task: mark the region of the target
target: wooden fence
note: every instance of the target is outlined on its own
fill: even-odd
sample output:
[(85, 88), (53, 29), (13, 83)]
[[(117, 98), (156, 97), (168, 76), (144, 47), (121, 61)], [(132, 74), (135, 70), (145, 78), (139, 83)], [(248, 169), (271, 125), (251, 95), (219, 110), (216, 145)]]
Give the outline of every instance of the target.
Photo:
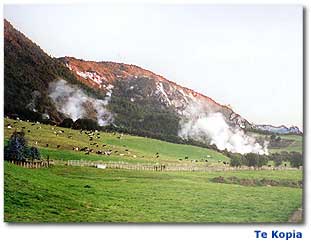
[(122, 169), (144, 171), (188, 171), (199, 172), (230, 171), (253, 170), (298, 170), (294, 168), (284, 167), (274, 167), (264, 166), (258, 169), (258, 168), (243, 166), (239, 167), (221, 166), (216, 166), (205, 164), (166, 164), (144, 163), (137, 163), (115, 162), (92, 161), (82, 160), (68, 160), (64, 165), (73, 166), (78, 166), (95, 167), (103, 169)]
[(11, 160), (13, 161), (9, 161), (13, 164), (26, 168), (39, 168), (50, 167), (53, 163), (50, 161), (25, 161)]

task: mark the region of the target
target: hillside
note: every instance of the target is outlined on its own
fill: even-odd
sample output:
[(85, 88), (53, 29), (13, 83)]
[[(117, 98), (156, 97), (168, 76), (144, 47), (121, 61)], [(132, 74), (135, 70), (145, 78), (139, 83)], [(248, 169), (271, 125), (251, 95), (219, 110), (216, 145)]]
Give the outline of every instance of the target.
[[(70, 57), (54, 58), (46, 54), (41, 48), (12, 26), (8, 21), (4, 20), (4, 111), (6, 116), (33, 121), (38, 121), (53, 124), (60, 124), (66, 117), (75, 120), (82, 118), (93, 119), (101, 126), (120, 132), (150, 137), (177, 143), (186, 142), (193, 144), (215, 145), (220, 150), (226, 149), (233, 152), (255, 152), (261, 154), (266, 153), (265, 146), (260, 144), (244, 132), (255, 128), (252, 124), (228, 107), (221, 105), (210, 98), (180, 85), (152, 72), (134, 65), (111, 62), (102, 62), (86, 61)], [(225, 131), (226, 138), (219, 136)]]
[[(135, 163), (150, 163), (179, 164), (206, 164), (210, 165), (222, 163), (224, 161), (228, 162), (229, 158), (218, 152), (209, 149), (188, 145), (175, 144), (148, 138), (116, 133), (110, 133), (100, 132), (96, 133), (92, 140), (86, 130), (81, 133), (79, 130), (63, 128), (55, 126), (26, 122), (17, 120), (5, 119), (5, 125), (4, 136), (7, 141), (11, 135), (15, 130), (19, 131), (23, 129), (25, 131), (27, 140), (29, 145), (39, 147), (41, 153), (44, 159), (48, 156), (52, 159), (57, 160), (79, 160), (81, 159), (93, 161), (99, 160), (103, 161), (107, 161)], [(88, 152), (81, 149), (86, 148), (93, 151)], [(104, 152), (112, 152), (108, 155), (105, 155)], [(99, 150), (103, 154), (96, 154)]]
[(123, 103), (128, 103), (135, 106), (152, 104), (154, 108), (158, 107), (158, 110), (164, 110), (169, 111), (175, 114), (180, 118), (188, 115), (190, 107), (194, 106), (199, 108), (200, 112), (209, 113), (221, 113), (229, 124), (233, 126), (238, 126), (242, 128), (250, 127), (250, 123), (225, 105), (221, 105), (210, 98), (206, 96), (172, 82), (161, 76), (137, 66), (120, 63), (110, 62), (102, 62), (86, 61), (72, 57), (64, 57), (59, 59), (75, 74), (77, 79), (91, 87), (95, 88), (106, 93), (107, 96), (111, 97), (111, 103), (114, 104), (121, 97)]
[[(119, 126), (128, 128), (132, 130), (142, 130), (155, 134), (178, 135), (178, 123), (181, 117), (186, 113), (186, 109), (189, 104), (197, 104), (206, 112), (221, 112), (229, 123), (244, 127), (248, 122), (230, 109), (217, 103), (210, 98), (178, 85), (160, 76), (136, 66), (110, 62), (89, 62), (67, 57), (58, 59), (49, 56), (37, 45), (20, 32), (15, 29), (8, 21), (4, 20), (4, 60), (5, 72), (4, 76), (5, 100), (5, 115), (17, 115), (21, 118), (41, 121), (45, 119), (49, 119), (57, 123), (61, 122), (64, 118), (70, 116), (56, 106), (54, 101), (49, 96), (51, 83), (62, 79), (70, 84), (74, 84), (88, 96), (99, 99), (109, 98), (108, 110), (114, 115), (114, 123)], [(99, 109), (89, 103), (83, 103), (88, 105), (87, 113), (81, 116), (95, 118), (93, 113)]]

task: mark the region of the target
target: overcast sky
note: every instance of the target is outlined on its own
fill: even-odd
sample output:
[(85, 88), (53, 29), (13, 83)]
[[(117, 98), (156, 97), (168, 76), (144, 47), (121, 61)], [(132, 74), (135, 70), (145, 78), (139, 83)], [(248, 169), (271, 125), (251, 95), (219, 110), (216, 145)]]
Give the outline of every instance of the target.
[(291, 126), (296, 125), (302, 128), (303, 117), (302, 88), (303, 83), (302, 16), (302, 7), (291, 5), (270, 6), (180, 5), (40, 5), (7, 5), (4, 9), (4, 16), (16, 27), (52, 56), (72, 56), (88, 60), (121, 62), (138, 65), (163, 76), (168, 79), (202, 93), (223, 104), (230, 104), (235, 111), (253, 123)]

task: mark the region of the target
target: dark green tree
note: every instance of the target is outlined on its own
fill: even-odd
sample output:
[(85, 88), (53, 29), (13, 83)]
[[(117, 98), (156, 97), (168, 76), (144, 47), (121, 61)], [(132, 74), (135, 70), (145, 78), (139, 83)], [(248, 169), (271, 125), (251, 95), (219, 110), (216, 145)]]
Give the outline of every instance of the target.
[(303, 165), (303, 158), (301, 153), (297, 152), (291, 152), (290, 155), (290, 165), (293, 167), (298, 168)]
[(74, 129), (92, 130), (99, 130), (100, 128), (100, 127), (97, 122), (98, 121), (95, 121), (91, 119), (77, 119), (74, 123), (72, 127)]
[(241, 155), (243, 154), (236, 153), (232, 153), (231, 155), (230, 153), (230, 158), (231, 158), (230, 162), (230, 166), (237, 167), (242, 166), (240, 165), (245, 165), (246, 161), (245, 156)]
[(32, 160), (38, 159), (38, 161), (41, 157), (40, 158), (40, 153), (38, 149), (39, 148), (34, 147), (30, 147), (30, 148), (28, 152), (29, 154), (29, 158), (33, 159), (31, 160), (34, 161)]
[(25, 134), (24, 131), (19, 132), (15, 131), (11, 136), (7, 146), (5, 147), (4, 152), (4, 156), (5, 160), (14, 160), (23, 161), (27, 158), (28, 154), (27, 142), (25, 138)]
[(74, 121), (70, 118), (65, 118), (59, 125), (60, 127), (71, 128), (73, 127)]
[(279, 153), (275, 153), (271, 154), (270, 158), (273, 162), (274, 160), (275, 166), (280, 166), (282, 163), (283, 159), (281, 154)]

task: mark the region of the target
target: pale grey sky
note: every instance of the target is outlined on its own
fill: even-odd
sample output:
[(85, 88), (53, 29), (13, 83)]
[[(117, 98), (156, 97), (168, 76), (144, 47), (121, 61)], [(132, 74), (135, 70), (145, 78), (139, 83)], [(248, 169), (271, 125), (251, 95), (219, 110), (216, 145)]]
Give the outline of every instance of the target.
[(254, 123), (279, 125), (283, 124), (287, 126), (296, 125), (302, 128), (303, 97), (303, 36), (302, 7), (293, 5), (243, 5), (120, 5), (106, 5), (8, 5), (4, 7), (4, 16), (16, 27), (52, 56), (72, 56), (88, 60), (121, 62), (138, 65), (163, 76), (170, 80), (204, 94), (223, 104), (230, 104), (236, 112)]

